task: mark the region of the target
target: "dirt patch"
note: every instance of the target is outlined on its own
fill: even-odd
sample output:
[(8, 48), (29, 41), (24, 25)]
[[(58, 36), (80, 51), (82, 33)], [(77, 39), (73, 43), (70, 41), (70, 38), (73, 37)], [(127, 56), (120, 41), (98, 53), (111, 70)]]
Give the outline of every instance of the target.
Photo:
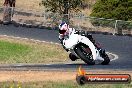
[(8, 71), (3, 71), (5, 72), (0, 72), (0, 82), (13, 81), (27, 82), (31, 82), (44, 81), (61, 81), (74, 80), (76, 75), (76, 73), (74, 72), (48, 72), (38, 71), (40, 72), (34, 71), (10, 71), (12, 72)]
[[(16, 8), (20, 8), (22, 10), (35, 10), (33, 11), (39, 10), (37, 11), (42, 10), (44, 9), (44, 7), (39, 5), (40, 2), (41, 4), (41, 0), (25, 0), (27, 1), (23, 0), (16, 0)], [(4, 0), (0, 0), (0, 6), (3, 6)]]
[[(71, 81), (75, 81), (76, 76), (77, 72), (68, 72), (58, 71), (60, 72), (56, 71), (46, 71), (48, 72), (42, 71), (1, 71), (0, 74), (0, 82), (14, 81), (25, 82), (33, 82), (48, 81), (56, 82), (60, 82), (64, 81), (63, 82), (71, 80)], [(88, 74), (130, 74), (132, 77), (132, 71), (89, 71)]]

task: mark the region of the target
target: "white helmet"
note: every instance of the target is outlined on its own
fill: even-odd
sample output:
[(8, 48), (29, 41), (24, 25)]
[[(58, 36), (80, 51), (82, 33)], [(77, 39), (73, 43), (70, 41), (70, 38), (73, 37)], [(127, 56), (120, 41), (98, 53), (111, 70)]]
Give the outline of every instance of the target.
[(59, 26), (59, 33), (62, 34), (63, 34), (68, 30), (69, 26), (67, 23), (61, 23)]

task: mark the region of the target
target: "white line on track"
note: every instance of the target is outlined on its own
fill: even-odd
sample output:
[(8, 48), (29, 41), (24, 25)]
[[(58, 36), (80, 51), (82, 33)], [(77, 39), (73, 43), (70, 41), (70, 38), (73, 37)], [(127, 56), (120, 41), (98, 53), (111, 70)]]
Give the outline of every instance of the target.
[(110, 60), (112, 61), (117, 60), (119, 58), (118, 55), (108, 52), (107, 53), (112, 55), (113, 57), (114, 55), (114, 58)]

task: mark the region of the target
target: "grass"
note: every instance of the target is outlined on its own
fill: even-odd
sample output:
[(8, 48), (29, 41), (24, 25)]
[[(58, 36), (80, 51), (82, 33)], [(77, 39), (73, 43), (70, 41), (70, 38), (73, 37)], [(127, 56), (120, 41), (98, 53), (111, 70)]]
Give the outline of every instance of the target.
[(25, 40), (14, 39), (8, 38), (0, 38), (0, 62), (1, 64), (20, 63), (42, 63), (59, 62), (66, 61), (68, 57), (67, 57), (68, 55), (67, 54), (60, 45), (56, 45), (48, 43), (41, 43)]
[(132, 84), (88, 84), (81, 86), (77, 84), (77, 83), (72, 81), (62, 82), (52, 82), (48, 81), (50, 82), (41, 82), (27, 83), (12, 82), (5, 82), (0, 84), (1, 87), (4, 88), (132, 88)]
[(6, 61), (11, 59), (16, 61), (17, 63), (18, 61), (17, 62), (18, 58), (24, 57), (25, 55), (31, 51), (31, 48), (29, 46), (21, 44), (15, 43), (11, 43), (7, 41), (0, 40), (0, 61)]

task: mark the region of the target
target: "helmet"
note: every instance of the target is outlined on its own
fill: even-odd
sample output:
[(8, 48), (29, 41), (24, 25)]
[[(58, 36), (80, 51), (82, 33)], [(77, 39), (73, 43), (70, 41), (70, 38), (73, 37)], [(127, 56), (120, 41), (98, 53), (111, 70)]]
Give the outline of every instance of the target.
[(64, 34), (67, 30), (69, 27), (70, 26), (66, 23), (61, 23), (59, 26), (59, 32), (60, 34)]

